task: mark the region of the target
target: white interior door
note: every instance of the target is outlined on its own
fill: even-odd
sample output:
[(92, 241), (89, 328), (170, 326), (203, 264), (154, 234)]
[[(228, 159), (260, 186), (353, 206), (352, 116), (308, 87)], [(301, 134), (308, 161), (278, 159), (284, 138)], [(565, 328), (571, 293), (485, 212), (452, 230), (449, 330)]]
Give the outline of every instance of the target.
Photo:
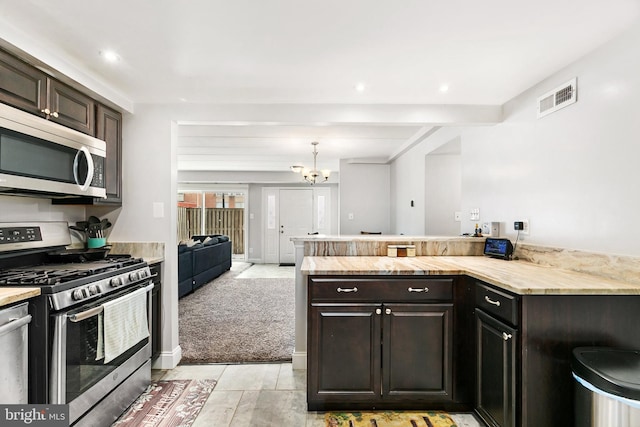
[(279, 264), (295, 264), (295, 259), (294, 246), (290, 238), (296, 236), (304, 236), (313, 232), (313, 193), (312, 189), (281, 189), (279, 195), (279, 229), (280, 233), (279, 250)]

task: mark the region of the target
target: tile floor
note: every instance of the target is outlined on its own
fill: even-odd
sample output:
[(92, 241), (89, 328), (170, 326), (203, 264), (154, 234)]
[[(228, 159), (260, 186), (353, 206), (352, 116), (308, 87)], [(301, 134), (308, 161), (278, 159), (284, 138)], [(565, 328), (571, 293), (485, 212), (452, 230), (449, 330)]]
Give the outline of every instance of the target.
[[(230, 365), (217, 364), (201, 365), (181, 365), (171, 370), (153, 370), (153, 380), (184, 379), (215, 379), (219, 381), (192, 427), (324, 427), (324, 414), (306, 411), (306, 371), (293, 370), (289, 362), (279, 364), (252, 364)], [(454, 414), (452, 417), (460, 427), (483, 427), (472, 414)]]

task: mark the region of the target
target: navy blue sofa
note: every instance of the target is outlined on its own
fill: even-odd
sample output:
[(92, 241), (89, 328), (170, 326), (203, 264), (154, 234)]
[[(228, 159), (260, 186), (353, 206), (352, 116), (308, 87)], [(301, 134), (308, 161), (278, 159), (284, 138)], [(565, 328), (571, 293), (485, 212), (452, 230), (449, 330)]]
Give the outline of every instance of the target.
[(198, 235), (191, 238), (198, 243), (191, 246), (184, 244), (178, 244), (178, 276), (179, 298), (192, 292), (201, 286), (209, 282), (231, 268), (232, 246), (228, 236), (218, 235)]

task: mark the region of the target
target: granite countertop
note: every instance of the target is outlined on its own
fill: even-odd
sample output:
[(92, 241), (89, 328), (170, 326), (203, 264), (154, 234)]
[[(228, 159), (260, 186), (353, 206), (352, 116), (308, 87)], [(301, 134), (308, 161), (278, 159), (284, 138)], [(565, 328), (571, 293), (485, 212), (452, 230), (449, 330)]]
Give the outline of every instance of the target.
[(0, 288), (0, 307), (10, 304), (22, 301), (40, 295), (41, 291), (40, 288), (20, 287), (16, 288)]
[(636, 285), (619, 280), (614, 280), (593, 275), (582, 273), (520, 261), (507, 261), (480, 256), (428, 256), (410, 257), (356, 256), (314, 257), (304, 257), (301, 267), (302, 274), (309, 275), (467, 275), (520, 295), (565, 294), (570, 295), (593, 294), (640, 295), (640, 285)]

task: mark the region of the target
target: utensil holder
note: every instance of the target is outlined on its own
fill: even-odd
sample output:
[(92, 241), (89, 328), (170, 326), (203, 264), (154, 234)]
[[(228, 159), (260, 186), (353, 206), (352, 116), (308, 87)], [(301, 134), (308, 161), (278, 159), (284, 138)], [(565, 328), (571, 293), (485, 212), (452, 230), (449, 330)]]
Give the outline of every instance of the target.
[(87, 246), (89, 249), (94, 248), (100, 248), (106, 245), (106, 238), (88, 238), (87, 241)]

